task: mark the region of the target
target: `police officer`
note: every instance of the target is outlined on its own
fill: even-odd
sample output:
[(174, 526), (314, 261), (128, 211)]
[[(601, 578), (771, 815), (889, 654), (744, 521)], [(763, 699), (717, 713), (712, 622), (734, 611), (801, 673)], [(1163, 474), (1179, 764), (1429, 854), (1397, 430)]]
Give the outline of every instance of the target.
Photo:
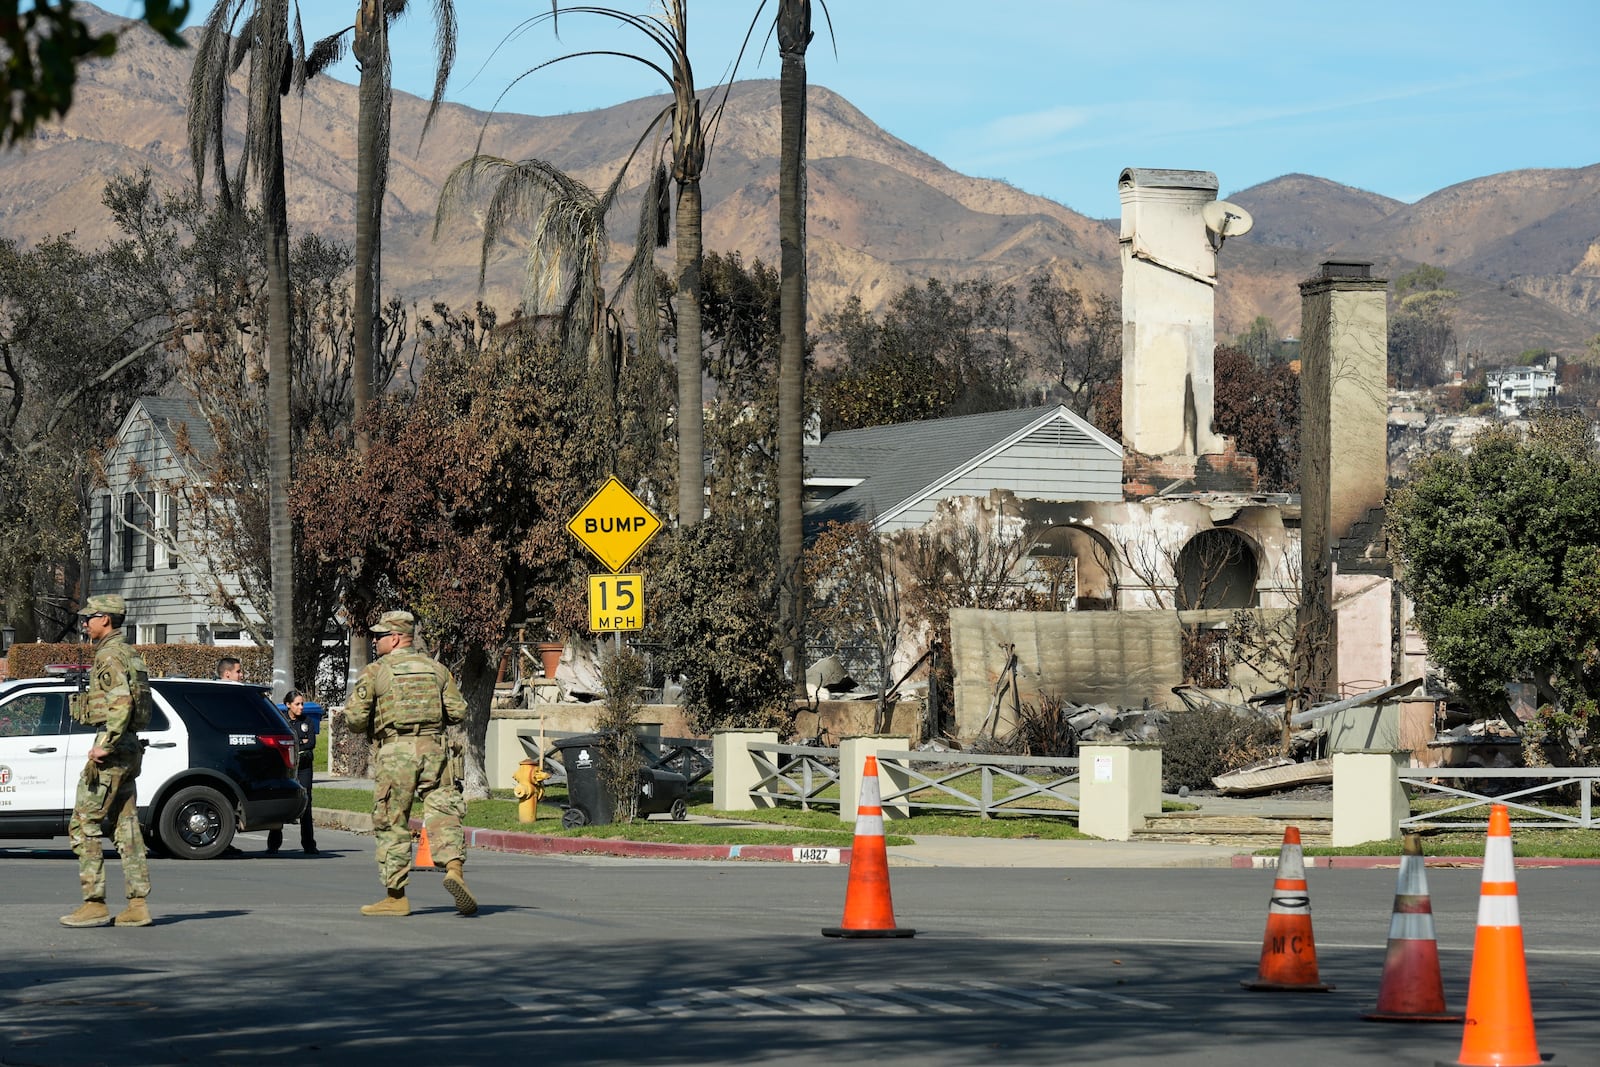
[(379, 743), (374, 764), (374, 829), (381, 877), (386, 889), (386, 898), (360, 909), (363, 915), (405, 916), (411, 913), (405, 890), (411, 866), (410, 817), (414, 801), (420, 800), (432, 852), (448, 869), (443, 883), (461, 915), (473, 915), (478, 907), (463, 878), (465, 845), (462, 824), (465, 807), (445, 741), (445, 728), (463, 721), (467, 704), (446, 667), (414, 648), (415, 618), (409, 611), (389, 611), (371, 629), (379, 656), (359, 675), (345, 708), (345, 722), (352, 731), (367, 734)]
[[(313, 794), (314, 775), (313, 766), (318, 730), (313, 721), (304, 714), (305, 695), (297, 690), (290, 690), (285, 694), (283, 706), (288, 716), (291, 732), (295, 739), (297, 777), (306, 795), (306, 805), (301, 815), (300, 830), (301, 845), (304, 853), (314, 855), (320, 853), (314, 839)], [(282, 827), (269, 830), (266, 851), (270, 854), (278, 853), (284, 840)]]
[(68, 927), (97, 927), (112, 922), (105, 903), (105, 880), (102, 838), (106, 820), (114, 821), (114, 841), (121, 857), (128, 907), (114, 919), (117, 926), (145, 927), (153, 923), (145, 901), (151, 888), (145, 847), (137, 816), (136, 781), (141, 768), (142, 750), (136, 731), (149, 727), (151, 696), (146, 664), (121, 633), (126, 610), (122, 595), (91, 596), (79, 614), (96, 650), (87, 691), (74, 716), (99, 727), (78, 784), (74, 810), (69, 823), (69, 837), (78, 862), (84, 904), (59, 922)]

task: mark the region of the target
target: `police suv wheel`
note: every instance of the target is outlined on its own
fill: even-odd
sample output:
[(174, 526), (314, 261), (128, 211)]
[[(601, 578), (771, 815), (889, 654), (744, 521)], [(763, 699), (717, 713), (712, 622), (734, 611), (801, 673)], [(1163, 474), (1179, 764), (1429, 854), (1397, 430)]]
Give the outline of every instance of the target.
[(237, 827), (231, 802), (218, 791), (208, 786), (196, 785), (183, 788), (171, 797), (162, 810), (159, 821), (158, 833), (165, 850), (174, 858), (192, 860), (211, 859), (223, 853), (231, 843)]

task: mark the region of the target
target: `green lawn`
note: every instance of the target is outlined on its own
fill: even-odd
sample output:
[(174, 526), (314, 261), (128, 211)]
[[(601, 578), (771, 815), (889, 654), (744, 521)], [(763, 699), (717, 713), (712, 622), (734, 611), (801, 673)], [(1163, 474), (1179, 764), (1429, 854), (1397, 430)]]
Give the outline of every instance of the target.
[[(1600, 858), (1600, 831), (1569, 829), (1530, 829), (1513, 832), (1513, 852), (1519, 858)], [(1485, 835), (1481, 829), (1474, 832), (1445, 831), (1424, 833), (1421, 846), (1425, 855), (1479, 857), (1484, 855)], [(1303, 849), (1305, 855), (1330, 856), (1346, 855), (1400, 856), (1401, 841), (1389, 840), (1340, 847), (1308, 846)], [(1260, 850), (1257, 855), (1277, 854), (1278, 848)]]
[[(1600, 830), (1566, 829), (1517, 829), (1513, 826), (1513, 852), (1521, 858), (1600, 858)], [(1486, 834), (1482, 825), (1488, 818), (1488, 804), (1480, 804), (1450, 816), (1442, 821), (1462, 823), (1461, 829), (1429, 829), (1422, 832), (1422, 847), (1425, 855), (1479, 857), (1484, 855)], [(1402, 844), (1399, 840), (1369, 842), (1352, 846), (1309, 846), (1304, 849), (1306, 855), (1357, 855), (1400, 856)], [(1412, 799), (1410, 809), (1412, 815), (1428, 814), (1464, 802), (1464, 798), (1425, 796)], [(1580, 811), (1576, 805), (1538, 804), (1542, 809), (1576, 817)], [(1513, 809), (1513, 822), (1520, 816)], [(1262, 850), (1261, 854), (1269, 854), (1276, 850)]]

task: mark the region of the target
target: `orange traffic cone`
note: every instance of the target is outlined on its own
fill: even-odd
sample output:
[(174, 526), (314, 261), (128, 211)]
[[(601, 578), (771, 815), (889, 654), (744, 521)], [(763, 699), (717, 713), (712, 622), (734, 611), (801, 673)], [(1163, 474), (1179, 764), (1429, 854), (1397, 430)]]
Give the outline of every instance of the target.
[(1365, 1020), (1411, 1022), (1460, 1022), (1463, 1016), (1449, 1014), (1445, 1003), (1435, 930), (1419, 835), (1409, 832), (1405, 837), (1381, 983), (1375, 1010), (1361, 1015)]
[(412, 869), (420, 869), (433, 870), (437, 868), (432, 856), (427, 833), (425, 826), (415, 835), (418, 843)]
[(1241, 981), (1243, 988), (1262, 991), (1325, 992), (1334, 987), (1319, 981), (1318, 970), (1299, 830), (1292, 826), (1285, 829), (1256, 981)]
[(843, 918), (840, 927), (822, 929), (823, 936), (857, 939), (874, 938), (911, 938), (916, 931), (896, 927), (893, 913), (876, 758), (870, 754), (865, 758)]
[(1492, 805), (1484, 859), (1479, 907), (1463, 1038), (1459, 1059), (1451, 1062), (1459, 1067), (1535, 1067), (1542, 1063), (1537, 1045), (1528, 984), (1516, 885), (1509, 813), (1506, 805)]

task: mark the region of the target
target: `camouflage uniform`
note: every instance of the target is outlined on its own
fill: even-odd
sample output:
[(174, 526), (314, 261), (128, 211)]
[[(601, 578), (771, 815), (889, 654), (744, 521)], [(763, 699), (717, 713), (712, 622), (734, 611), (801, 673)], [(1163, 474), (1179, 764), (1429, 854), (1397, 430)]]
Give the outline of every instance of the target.
[[(444, 736), (446, 728), (465, 719), (466, 702), (447, 668), (415, 648), (402, 646), (368, 665), (358, 678), (345, 708), (345, 724), (356, 733), (366, 732), (379, 743), (374, 762), (374, 827), (381, 878), (388, 891), (404, 890), (412, 863), (409, 822), (415, 801), (422, 801), (422, 816), (435, 862), (442, 867), (465, 860), (465, 841), (462, 824), (467, 808), (456, 779), (459, 773)], [(391, 612), (383, 620), (402, 617), (409, 628), (410, 613)]]
[[(99, 764), (88, 759), (78, 783), (74, 810), (69, 823), (69, 837), (79, 862), (79, 874), (84, 901), (105, 901), (105, 878), (102, 839), (106, 821), (114, 821), (113, 838), (122, 860), (126, 895), (129, 901), (148, 897), (150, 886), (146, 849), (138, 821), (135, 784), (141, 768), (142, 750), (136, 732), (150, 725), (151, 695), (146, 665), (135, 649), (126, 641), (118, 628), (97, 642), (88, 690), (75, 717), (100, 727), (93, 744), (110, 752)], [(112, 597), (90, 599), (89, 609)]]

